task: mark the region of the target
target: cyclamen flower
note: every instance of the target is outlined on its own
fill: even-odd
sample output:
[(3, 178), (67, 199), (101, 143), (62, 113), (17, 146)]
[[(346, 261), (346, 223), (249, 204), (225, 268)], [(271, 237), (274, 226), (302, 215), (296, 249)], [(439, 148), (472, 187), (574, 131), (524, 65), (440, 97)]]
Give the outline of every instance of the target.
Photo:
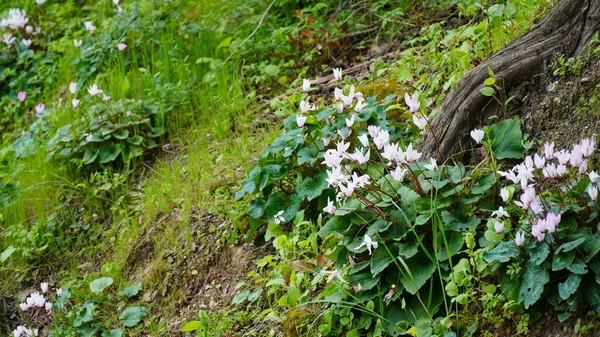
[(119, 43), (117, 46), (118, 50), (121, 52), (123, 52), (127, 47), (128, 46), (124, 43)]
[(516, 235), (514, 240), (516, 245), (519, 247), (521, 247), (523, 244), (525, 239), (524, 234), (523, 232), (519, 231)]
[(383, 147), (389, 143), (389, 132), (386, 130), (379, 130), (376, 137), (375, 136), (373, 140), (378, 150), (381, 150)]
[(534, 153), (534, 164), (536, 168), (541, 170), (542, 169), (544, 168), (546, 162), (546, 158), (536, 153), (535, 155)]
[(564, 149), (560, 151), (554, 153), (554, 157), (558, 160), (559, 164), (564, 165), (565, 165), (569, 162), (570, 156), (570, 152)]
[(509, 216), (508, 212), (505, 211), (501, 205), (498, 210), (491, 213), (492, 216), (497, 216), (499, 218), (505, 217), (509, 217)]
[(553, 234), (558, 226), (561, 220), (561, 215), (559, 214), (551, 213), (551, 212), (547, 214), (546, 221), (546, 230), (551, 234)]
[(42, 114), (45, 109), (45, 105), (42, 103), (40, 103), (36, 105), (35, 108), (37, 114)]
[(545, 143), (544, 144), (544, 154), (546, 159), (549, 160), (553, 158), (554, 156), (554, 146), (555, 146), (554, 142), (549, 143), (547, 142)]
[(17, 96), (18, 100), (22, 103), (25, 101), (26, 97), (26, 92), (22, 91), (21, 91), (19, 92), (18, 92)]
[(47, 1), (45, 0), (36, 0), (36, 3), (39, 5), (41, 5)]
[(3, 35), (3, 39), (4, 43), (8, 46), (12, 45), (16, 40), (16, 38), (10, 33), (6, 33), (4, 34)]
[(78, 48), (81, 47), (83, 41), (81, 40), (73, 40), (74, 46)]
[(323, 136), (322, 141), (324, 145), (324, 147), (327, 147), (329, 144), (331, 140), (329, 137), (324, 137)]
[(343, 90), (341, 88), (337, 88), (337, 86), (334, 90), (334, 98), (337, 102), (338, 101), (340, 100), (342, 95), (343, 95)]
[(19, 303), (19, 308), (23, 311), (25, 312), (30, 309), (30, 306), (26, 303)]
[(296, 115), (296, 122), (299, 128), (303, 128), (305, 123), (307, 119), (307, 117), (302, 115), (298, 115), (297, 117)]
[(413, 123), (418, 127), (421, 132), (425, 127), (427, 123), (427, 119), (424, 117), (418, 117), (415, 115), (413, 115), (412, 120), (413, 118)]
[(381, 152), (381, 156), (389, 161), (388, 165), (390, 165), (395, 162), (397, 162), (399, 157), (400, 151), (398, 145), (394, 143), (389, 143), (384, 146), (383, 152)]
[(361, 112), (363, 108), (367, 106), (369, 104), (364, 101), (358, 101), (356, 105), (354, 110), (357, 112)]
[(586, 138), (581, 141), (581, 152), (584, 157), (585, 158), (589, 158), (593, 152), (595, 148), (595, 139)]
[(355, 114), (352, 114), (350, 118), (346, 118), (345, 121), (346, 124), (348, 128), (351, 128), (353, 125), (355, 121)]
[(93, 83), (95, 84), (91, 85), (88, 89), (88, 92), (92, 97), (96, 95), (104, 93), (103, 92), (103, 90), (100, 90), (97, 85), (97, 84)]
[(408, 174), (408, 169), (405, 169), (400, 166), (397, 166), (395, 170), (390, 172), (391, 177), (397, 181), (402, 182), (404, 179), (407, 172)]
[(474, 139), (477, 144), (481, 144), (482, 141), (485, 134), (483, 130), (479, 129), (475, 129), (470, 132), (470, 136)]
[(328, 196), (327, 203), (327, 205), (324, 209), (323, 207), (323, 211), (331, 215), (334, 215), (337, 209), (336, 208), (333, 201), (330, 200)]
[(413, 150), (412, 145), (412, 143), (410, 143), (404, 153), (404, 160), (407, 162), (412, 162), (417, 160), (421, 157), (422, 153), (420, 153), (416, 150)]
[(408, 93), (405, 93), (405, 102), (409, 109), (409, 110), (413, 115), (418, 111), (420, 107), (420, 103), (418, 100), (418, 93), (414, 93), (411, 97)]
[(18, 30), (26, 26), (28, 20), (25, 10), (17, 9), (13, 8), (9, 10), (8, 18), (0, 20), (0, 28), (4, 28), (9, 27), (15, 30)]
[(340, 68), (333, 68), (333, 75), (335, 80), (340, 81), (342, 80), (342, 69)]
[(75, 98), (72, 99), (72, 104), (75, 109), (77, 108), (80, 102), (80, 100)]
[(42, 293), (46, 293), (48, 290), (48, 283), (46, 282), (42, 282), (40, 286), (41, 287)]
[(510, 194), (509, 190), (506, 188), (502, 188), (500, 191), (500, 195), (504, 203), (506, 203), (508, 201)]
[(62, 288), (58, 288), (57, 290), (56, 288), (56, 292), (58, 297), (62, 297)]
[(428, 164), (424, 165), (425, 168), (431, 171), (436, 171), (438, 168), (436, 160), (433, 158), (430, 159), (430, 164)]
[(378, 135), (380, 131), (380, 128), (377, 126), (373, 125), (369, 125), (367, 128), (368, 132), (372, 139), (375, 139)]
[(69, 91), (72, 93), (70, 94), (75, 94), (77, 90), (77, 83), (75, 82), (71, 82), (69, 85)]
[(590, 179), (591, 184), (596, 185), (597, 183), (598, 178), (600, 177), (596, 172), (597, 171), (592, 171), (588, 173), (589, 181)]
[(590, 197), (592, 201), (596, 201), (596, 200), (598, 196), (598, 187), (594, 185), (590, 185), (587, 190), (588, 194)]
[(520, 198), (521, 202), (515, 201), (515, 205), (516, 204), (526, 210), (529, 208), (530, 204), (536, 197), (536, 193), (534, 188), (532, 187), (526, 187)]
[(346, 183), (348, 182), (348, 178), (341, 172), (341, 166), (339, 167), (335, 167), (330, 170), (326, 170), (327, 176), (326, 180), (329, 185), (333, 188), (338, 188), (342, 183)]
[(344, 157), (342, 153), (340, 156), (340, 154), (337, 150), (333, 149), (328, 149), (324, 154), (324, 160), (322, 163), (331, 168), (335, 168), (339, 167)]
[(281, 210), (274, 216), (274, 221), (276, 224), (280, 224), (285, 222), (285, 220), (282, 215), (285, 213), (283, 212), (285, 211)]
[(367, 149), (366, 153), (364, 155), (363, 152), (356, 149), (354, 153), (352, 156), (353, 160), (359, 163), (360, 166), (362, 166), (369, 161), (370, 157), (370, 149)]
[(86, 21), (85, 23), (84, 21), (85, 28), (91, 33), (93, 33), (96, 28), (91, 21)]
[(494, 226), (495, 230), (497, 234), (501, 234), (504, 229), (504, 224), (503, 222), (495, 221)]
[(337, 269), (336, 269), (332, 271), (328, 277), (327, 282), (331, 283), (334, 279), (338, 279), (340, 282), (344, 283), (346, 282), (342, 276), (340, 274)]
[(50, 312), (52, 309), (52, 303), (50, 302), (46, 302), (45, 304), (45, 308), (47, 312)]
[(311, 82), (310, 79), (303, 79), (302, 91), (304, 92), (308, 92), (309, 91), (311, 86)]
[(308, 112), (308, 111), (312, 111), (316, 110), (316, 106), (313, 104), (312, 106), (308, 101), (302, 100), (301, 99), (300, 106), (301, 112), (304, 114)]
[(357, 137), (360, 142), (364, 148), (369, 146), (369, 142), (368, 137), (366, 133), (363, 133), (363, 134)]
[(372, 255), (372, 249), (376, 249), (378, 247), (378, 243), (375, 241), (373, 241), (369, 235), (365, 234), (362, 242), (361, 245), (354, 249), (356, 251), (358, 250), (364, 246), (366, 246), (368, 251), (369, 251), (369, 255)]
[(22, 42), (23, 45), (28, 48), (31, 44), (32, 41), (29, 39), (23, 39)]

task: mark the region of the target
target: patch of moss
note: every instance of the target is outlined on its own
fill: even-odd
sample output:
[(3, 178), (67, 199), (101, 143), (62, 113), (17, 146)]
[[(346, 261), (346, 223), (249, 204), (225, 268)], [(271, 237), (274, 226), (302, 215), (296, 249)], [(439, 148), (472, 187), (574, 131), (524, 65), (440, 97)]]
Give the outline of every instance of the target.
[(310, 327), (314, 322), (315, 318), (315, 314), (301, 309), (296, 308), (288, 312), (282, 320), (283, 332), (283, 337), (309, 337)]

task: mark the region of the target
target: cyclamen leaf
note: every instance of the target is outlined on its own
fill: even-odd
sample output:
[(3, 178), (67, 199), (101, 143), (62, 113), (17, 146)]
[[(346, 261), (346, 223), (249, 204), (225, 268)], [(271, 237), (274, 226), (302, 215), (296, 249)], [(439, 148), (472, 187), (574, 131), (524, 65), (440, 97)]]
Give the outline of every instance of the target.
[(389, 265), (393, 262), (392, 256), (388, 252), (384, 247), (379, 247), (373, 252), (372, 262), (370, 263), (372, 276), (375, 277), (380, 273)]
[(113, 284), (113, 279), (109, 277), (104, 277), (96, 279), (90, 283), (90, 290), (97, 293), (102, 291), (109, 286)]
[(535, 248), (530, 250), (530, 261), (534, 264), (539, 265), (545, 261), (548, 256), (550, 252), (550, 250), (547, 244), (543, 243), (542, 244), (538, 244)]
[(200, 322), (198, 321), (191, 321), (184, 325), (181, 330), (183, 332), (189, 332), (197, 330), (202, 326)]
[(142, 288), (142, 282), (138, 282), (131, 285), (126, 286), (124, 289), (117, 293), (117, 295), (122, 296), (132, 297), (137, 295), (138, 293)]
[(511, 241), (503, 242), (499, 244), (491, 250), (484, 252), (483, 257), (485, 261), (490, 263), (495, 261), (500, 262), (508, 262), (512, 258), (518, 256), (518, 247)]
[(139, 306), (133, 306), (135, 307), (130, 307), (124, 310), (119, 317), (120, 320), (123, 321), (123, 324), (128, 327), (132, 327), (138, 325), (142, 319), (148, 311), (147, 307)]
[(414, 295), (431, 277), (435, 271), (436, 267), (428, 258), (421, 253), (420, 253), (409, 259), (406, 260), (401, 271), (401, 275), (400, 280), (402, 284), (409, 293)]
[(520, 120), (518, 117), (514, 117), (493, 125), (484, 127), (486, 135), (492, 140), (492, 152), (496, 155), (497, 159), (504, 159), (508, 158), (515, 159), (522, 159), (523, 157), (522, 134), (520, 126)]
[(326, 172), (323, 171), (313, 177), (309, 177), (305, 178), (299, 186), (297, 192), (300, 199), (302, 200), (305, 198), (310, 201), (318, 197), (328, 188), (328, 184), (326, 180)]
[(574, 274), (570, 274), (568, 278), (565, 282), (559, 284), (558, 288), (560, 297), (565, 300), (567, 299), (576, 292), (578, 288), (582, 278), (580, 275)]
[(549, 283), (550, 277), (548, 271), (544, 268), (533, 263), (528, 263), (527, 268), (523, 276), (523, 279), (518, 296), (518, 302), (524, 304), (525, 309), (528, 308), (539, 300), (543, 292), (545, 284)]

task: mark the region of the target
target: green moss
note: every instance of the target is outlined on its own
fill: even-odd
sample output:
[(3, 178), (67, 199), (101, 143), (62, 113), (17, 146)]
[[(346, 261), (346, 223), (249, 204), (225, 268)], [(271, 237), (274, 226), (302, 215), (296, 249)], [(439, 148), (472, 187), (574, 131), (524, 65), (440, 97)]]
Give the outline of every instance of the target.
[(314, 313), (308, 312), (304, 310), (296, 308), (288, 312), (284, 318), (282, 322), (283, 330), (283, 337), (309, 337), (310, 327), (314, 323), (315, 317)]

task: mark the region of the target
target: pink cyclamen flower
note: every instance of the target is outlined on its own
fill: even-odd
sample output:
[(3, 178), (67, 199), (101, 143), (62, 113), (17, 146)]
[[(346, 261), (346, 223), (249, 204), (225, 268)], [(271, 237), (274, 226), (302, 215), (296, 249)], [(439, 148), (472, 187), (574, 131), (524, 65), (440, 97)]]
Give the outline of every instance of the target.
[(410, 112), (414, 115), (418, 111), (420, 107), (420, 103), (418, 100), (418, 93), (414, 93), (411, 97), (408, 93), (405, 93), (405, 102), (408, 107)]
[(17, 97), (18, 99), (21, 103), (25, 101), (26, 97), (26, 92), (24, 91), (20, 91), (19, 93), (18, 91)]
[(502, 188), (500, 191), (500, 195), (504, 203), (506, 203), (508, 201), (510, 194), (509, 190), (506, 188)]
[(299, 128), (303, 128), (307, 119), (307, 117), (303, 115), (300, 115), (296, 116), (296, 121)]
[(37, 114), (42, 114), (45, 109), (45, 105), (42, 103), (40, 103), (36, 105), (35, 108)]
[(118, 50), (121, 52), (123, 52), (127, 47), (127, 45), (125, 43), (121, 43), (117, 45)]
[(418, 117), (415, 115), (413, 115), (413, 122), (419, 129), (421, 131), (424, 129), (427, 123), (427, 119), (424, 117)]
[(519, 247), (523, 245), (525, 239), (524, 237), (524, 233), (520, 231), (519, 231), (516, 235), (514, 240), (516, 245)]
[(503, 222), (495, 221), (494, 226), (496, 233), (499, 234), (504, 230), (504, 224)]

